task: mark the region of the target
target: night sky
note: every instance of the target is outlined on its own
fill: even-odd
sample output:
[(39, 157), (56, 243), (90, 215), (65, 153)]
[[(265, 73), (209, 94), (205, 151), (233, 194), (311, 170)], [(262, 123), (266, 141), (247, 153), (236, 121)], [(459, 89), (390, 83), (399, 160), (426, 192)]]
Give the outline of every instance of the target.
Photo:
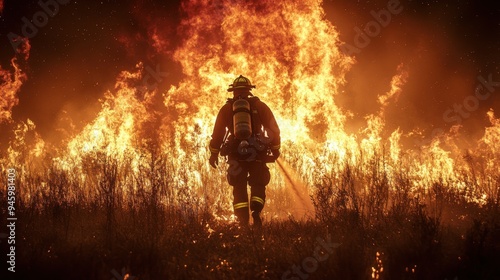
[[(449, 109), (453, 109), (454, 104), (462, 104), (466, 97), (474, 94), (476, 88), (480, 83), (477, 76), (486, 78), (491, 74), (494, 81), (500, 81), (500, 6), (494, 2), (480, 1), (400, 1), (403, 11), (393, 16), (389, 24), (381, 30), (380, 35), (372, 39), (369, 45), (356, 55), (357, 63), (349, 73), (347, 79), (349, 83), (346, 88), (348, 94), (341, 96), (339, 101), (344, 107), (357, 112), (360, 116), (375, 112), (378, 108), (374, 100), (367, 105), (367, 93), (374, 92), (381, 93), (387, 91), (392, 76), (400, 63), (408, 71), (409, 77), (395, 107), (387, 115), (388, 127), (394, 128), (401, 127), (409, 131), (413, 127), (420, 127), (426, 130), (425, 134), (430, 135), (436, 129), (448, 130), (456, 122), (444, 121), (443, 114)], [(339, 28), (341, 41), (352, 44), (356, 35), (355, 27), (363, 28), (369, 22), (374, 20), (371, 11), (377, 12), (387, 6), (388, 1), (330, 1), (326, 8), (328, 18)], [(490, 108), (500, 111), (500, 87), (486, 100), (480, 102), (478, 109), (462, 120), (465, 136), (481, 137), (484, 126), (488, 124), (485, 114)], [(363, 119), (359, 118), (359, 123), (364, 123)]]
[[(451, 123), (443, 121), (442, 113), (474, 92), (479, 83), (478, 76), (486, 78), (491, 75), (493, 81), (500, 81), (500, 10), (495, 1), (463, 1), (400, 1), (403, 11), (392, 17), (390, 23), (355, 56), (357, 62), (347, 75), (347, 83), (338, 99), (338, 106), (355, 114), (346, 125), (354, 131), (361, 127), (365, 116), (377, 112), (376, 96), (387, 91), (399, 64), (409, 72), (409, 78), (396, 106), (388, 113), (387, 128), (401, 127), (408, 131), (417, 126), (429, 131), (437, 127), (448, 129)], [(146, 65), (158, 66), (172, 74), (160, 83), (160, 89), (166, 89), (182, 80), (180, 65), (173, 62), (170, 55), (182, 42), (182, 31), (176, 27), (184, 15), (179, 1), (128, 0), (124, 1), (70, 1), (42, 26), (30, 41), (32, 47), (28, 63), (21, 65), (29, 77), (18, 94), (20, 102), (13, 110), (13, 120), (33, 119), (43, 138), (50, 138), (60, 123), (59, 119), (69, 114), (76, 129), (91, 120), (99, 107), (98, 100), (106, 90), (112, 88), (119, 72), (125, 70), (131, 71), (140, 60)], [(326, 18), (331, 21), (340, 33), (340, 39), (347, 44), (353, 45), (357, 27), (362, 28), (373, 19), (371, 12), (386, 8), (388, 1), (343, 1), (325, 1)], [(0, 24), (0, 63), (4, 69), (11, 69), (9, 61), (15, 54), (7, 36), (10, 32), (22, 34), (23, 16), (31, 20), (34, 14), (41, 10), (38, 1), (4, 0)], [(488, 99), (481, 102), (479, 108), (463, 121), (465, 133), (480, 134), (487, 123), (485, 113), (492, 107), (500, 117), (500, 86)], [(164, 45), (154, 45), (153, 33), (168, 42)]]

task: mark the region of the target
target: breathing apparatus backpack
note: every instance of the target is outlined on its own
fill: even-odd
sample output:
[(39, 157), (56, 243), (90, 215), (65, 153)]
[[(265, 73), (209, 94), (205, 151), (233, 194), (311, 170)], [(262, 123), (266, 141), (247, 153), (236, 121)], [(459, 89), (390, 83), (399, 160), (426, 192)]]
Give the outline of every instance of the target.
[(267, 156), (269, 146), (261, 127), (261, 122), (259, 113), (257, 108), (253, 108), (256, 102), (259, 102), (258, 98), (254, 97), (245, 98), (241, 97), (233, 99), (228, 99), (228, 102), (232, 103), (232, 117), (233, 125), (232, 130), (228, 131), (221, 149), (221, 155), (225, 156), (228, 155), (239, 160), (250, 161), (259, 160), (257, 161), (273, 162)]
[(252, 134), (252, 120), (250, 103), (245, 99), (240, 97), (240, 98), (234, 101), (232, 106), (233, 110), (233, 130), (235, 138), (239, 140), (248, 140)]

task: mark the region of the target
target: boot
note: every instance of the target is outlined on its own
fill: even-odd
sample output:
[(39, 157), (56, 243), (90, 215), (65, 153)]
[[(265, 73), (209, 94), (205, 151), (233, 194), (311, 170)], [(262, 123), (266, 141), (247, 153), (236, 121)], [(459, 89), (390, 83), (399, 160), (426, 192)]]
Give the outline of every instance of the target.
[(249, 208), (247, 207), (242, 207), (244, 208), (235, 209), (234, 212), (238, 220), (238, 222), (240, 225), (245, 227), (248, 226), (249, 222)]
[(260, 212), (254, 211), (252, 213), (253, 222), (253, 226), (257, 228), (261, 228), (262, 226), (262, 221), (260, 217)]
[(253, 223), (254, 227), (259, 228), (263, 227), (262, 226), (262, 221), (260, 217), (260, 214), (263, 209), (265, 200), (262, 197), (258, 196), (252, 195), (251, 199), (250, 208), (252, 213)]

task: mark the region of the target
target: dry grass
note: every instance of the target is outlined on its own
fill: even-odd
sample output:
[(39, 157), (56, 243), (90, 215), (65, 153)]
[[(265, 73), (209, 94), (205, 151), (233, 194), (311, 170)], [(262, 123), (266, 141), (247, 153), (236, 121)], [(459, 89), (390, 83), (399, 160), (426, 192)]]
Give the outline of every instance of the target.
[[(303, 260), (313, 255), (319, 238), (331, 237), (331, 241), (342, 244), (310, 273), (308, 279), (369, 279), (374, 275), (386, 279), (497, 279), (500, 260), (500, 205), (497, 199), (489, 200), (484, 206), (466, 201), (471, 192), (467, 187), (457, 191), (446, 182), (433, 182), (426, 191), (417, 191), (411, 188), (412, 179), (402, 170), (389, 180), (382, 161), (376, 158), (363, 165), (344, 164), (333, 173), (319, 177), (315, 183), (313, 199), (317, 217), (305, 221), (268, 219), (262, 231), (243, 229), (221, 218), (230, 214), (230, 189), (209, 188), (196, 191), (174, 180), (172, 174), (178, 171), (173, 168), (166, 155), (150, 152), (145, 154), (147, 164), (140, 166), (140, 176), (131, 170), (127, 160), (97, 154), (88, 157), (81, 165), (85, 180), (78, 174), (49, 165), (37, 172), (27, 169), (19, 176), (18, 231), (17, 276), (29, 279), (39, 274), (54, 279), (113, 279), (113, 270), (119, 273), (127, 272), (139, 279), (279, 279), (295, 264), (300, 266)], [(474, 176), (485, 176), (464, 172), (462, 181), (473, 189), (478, 187)], [(224, 183), (225, 179), (201, 174), (207, 185)], [(500, 184), (500, 180), (487, 184), (487, 191), (496, 195)], [(1, 200), (5, 203), (5, 193), (1, 192)], [(270, 197), (284, 192), (276, 190)]]

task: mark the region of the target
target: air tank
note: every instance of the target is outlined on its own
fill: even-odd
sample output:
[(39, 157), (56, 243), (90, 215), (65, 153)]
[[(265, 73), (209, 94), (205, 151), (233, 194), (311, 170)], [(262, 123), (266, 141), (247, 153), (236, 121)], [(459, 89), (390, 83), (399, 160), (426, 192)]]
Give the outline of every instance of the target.
[(247, 139), (251, 136), (252, 132), (252, 127), (250, 109), (250, 105), (248, 101), (244, 99), (238, 99), (233, 102), (233, 116), (234, 136), (238, 139), (242, 140)]

